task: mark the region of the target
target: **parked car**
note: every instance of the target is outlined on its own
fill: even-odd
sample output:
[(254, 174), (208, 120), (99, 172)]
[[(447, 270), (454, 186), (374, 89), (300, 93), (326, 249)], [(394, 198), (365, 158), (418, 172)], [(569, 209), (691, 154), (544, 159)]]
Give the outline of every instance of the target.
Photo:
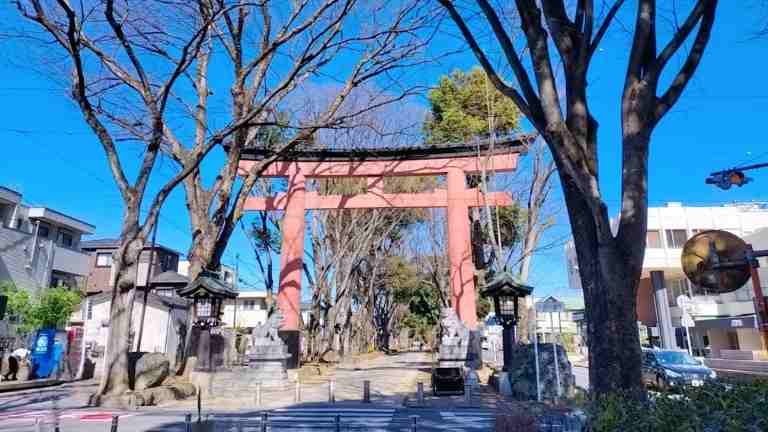
[(670, 389), (686, 386), (700, 386), (717, 378), (716, 372), (688, 354), (687, 352), (674, 350), (643, 349), (642, 370), (642, 380), (647, 386), (662, 389)]

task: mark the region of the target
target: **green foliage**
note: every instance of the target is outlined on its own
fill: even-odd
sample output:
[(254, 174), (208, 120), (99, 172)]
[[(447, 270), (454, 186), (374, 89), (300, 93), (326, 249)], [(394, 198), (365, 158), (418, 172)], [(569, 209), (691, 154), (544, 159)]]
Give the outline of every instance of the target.
[(408, 312), (401, 324), (405, 327), (425, 331), (433, 327), (439, 320), (440, 305), (439, 294), (435, 288), (420, 274), (414, 264), (406, 262), (403, 257), (397, 256), (387, 257), (387, 284), (393, 291), (394, 299), (396, 303), (408, 306)]
[(703, 432), (708, 431), (737, 432), (768, 431), (768, 382), (759, 381), (754, 383), (728, 385), (719, 383), (687, 388), (679, 394), (660, 393), (652, 395), (646, 400), (641, 400), (625, 393), (618, 393), (600, 397), (588, 404), (587, 409), (589, 420), (588, 430), (592, 432), (611, 432), (615, 431), (636, 432)]
[(436, 88), (430, 91), (428, 97), (431, 108), (430, 117), (425, 121), (424, 130), (429, 143), (454, 142), (462, 142), (478, 136), (485, 136), (489, 134), (489, 118), (493, 116), (494, 122), (493, 132), (506, 135), (519, 127), (520, 113), (510, 98), (505, 97), (490, 83), (481, 68), (475, 67), (467, 73), (457, 69), (449, 75), (441, 77)]
[(81, 299), (80, 293), (63, 287), (59, 287), (44, 289), (40, 297), (33, 297), (25, 290), (19, 289), (10, 283), (0, 283), (0, 292), (8, 296), (8, 314), (17, 318), (19, 333), (28, 333), (36, 329), (48, 327), (60, 328), (65, 325), (72, 313), (76, 311)]
[(491, 298), (484, 297), (478, 294), (476, 297), (476, 313), (478, 320), (483, 321), (488, 314), (493, 310), (493, 306)]

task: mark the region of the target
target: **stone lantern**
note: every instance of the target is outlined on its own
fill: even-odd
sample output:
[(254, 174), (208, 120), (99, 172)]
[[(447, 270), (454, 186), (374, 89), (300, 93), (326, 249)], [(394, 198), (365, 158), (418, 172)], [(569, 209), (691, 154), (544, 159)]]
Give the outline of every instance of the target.
[(215, 368), (214, 353), (215, 349), (211, 346), (211, 334), (217, 334), (217, 329), (221, 324), (221, 318), (223, 302), (227, 299), (233, 299), (237, 297), (237, 292), (228, 284), (220, 279), (216, 273), (203, 272), (193, 281), (178, 291), (179, 296), (191, 299), (193, 303), (193, 311), (195, 319), (193, 325), (199, 332), (199, 337), (197, 343), (197, 363), (194, 371), (205, 372), (212, 372)]
[(508, 371), (512, 355), (512, 348), (516, 341), (515, 332), (519, 316), (519, 299), (531, 294), (533, 290), (532, 287), (518, 283), (512, 275), (506, 271), (495, 274), (486, 284), (481, 294), (485, 297), (490, 297), (493, 301), (495, 315), (503, 328), (504, 371)]

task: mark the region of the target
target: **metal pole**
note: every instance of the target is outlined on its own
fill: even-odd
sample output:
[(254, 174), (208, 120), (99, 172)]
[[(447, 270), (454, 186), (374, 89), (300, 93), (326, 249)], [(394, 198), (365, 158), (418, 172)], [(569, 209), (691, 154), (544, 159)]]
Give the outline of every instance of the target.
[(412, 421), (411, 432), (417, 432), (418, 418), (418, 416), (415, 416), (415, 415), (411, 417)]
[[(154, 259), (156, 252), (156, 238), (159, 222), (159, 220), (156, 220), (153, 232), (151, 247), (146, 280), (144, 286), (143, 302), (141, 311), (140, 324), (137, 340), (136, 350), (141, 352), (141, 344), (143, 336), (146, 311), (150, 281), (153, 271)], [(137, 264), (137, 269), (140, 264), (141, 252), (139, 255), (139, 261)]]
[(363, 402), (366, 403), (370, 403), (370, 381), (368, 380), (364, 380), (363, 383)]
[(334, 380), (330, 380), (329, 383), (329, 392), (328, 397), (329, 403), (335, 403), (335, 397)]
[(119, 417), (118, 415), (114, 415), (112, 416), (110, 432), (118, 432)]
[(263, 412), (261, 418), (261, 432), (267, 432), (268, 418), (268, 414), (267, 412)]
[(556, 395), (558, 398), (561, 394), (561, 387), (559, 369), (559, 365), (557, 347), (556, 340), (554, 334), (553, 313), (550, 312), (550, 318), (551, 330), (553, 338), (552, 343), (554, 359), (555, 370), (556, 384), (557, 388), (556, 389)]
[[(756, 308), (755, 306), (757, 322), (762, 338), (764, 350), (768, 350), (768, 322), (766, 322), (768, 316), (765, 298), (762, 291), (760, 279), (756, 264), (756, 260), (754, 258), (750, 260), (750, 269)], [(750, 244), (748, 247), (748, 252), (749, 256), (754, 256), (754, 252)]]
[(418, 382), (417, 385), (417, 401), (418, 405), (423, 405), (424, 401), (424, 389), (423, 382)]
[(185, 432), (191, 432), (192, 428), (191, 423), (192, 414), (191, 413), (187, 413), (185, 416)]
[(257, 384), (256, 389), (256, 404), (259, 408), (262, 404), (262, 383), (260, 380)]
[(533, 336), (534, 334), (534, 345), (535, 367), (536, 382), (537, 396), (537, 402), (541, 402), (542, 397), (541, 396), (540, 373), (539, 363), (538, 348), (538, 335), (534, 328)]
[(693, 356), (692, 346), (691, 337), (690, 332), (691, 334), (691, 328), (689, 327), (685, 327), (686, 332), (686, 336), (687, 340), (688, 348), (689, 355)]
[(198, 424), (202, 419), (201, 415), (202, 407), (202, 403), (201, 386), (197, 386), (197, 404)]
[(35, 432), (41, 432), (41, 428), (40, 417), (35, 417)]
[(468, 403), (471, 402), (471, 386), (469, 383), (465, 383), (464, 388), (464, 401)]
[(301, 394), (300, 385), (300, 381), (297, 379), (295, 386), (295, 395), (294, 399), (295, 403), (299, 403), (301, 400)]
[(336, 432), (340, 432), (341, 430), (341, 424), (340, 415), (336, 413), (334, 422), (335, 426), (335, 430)]

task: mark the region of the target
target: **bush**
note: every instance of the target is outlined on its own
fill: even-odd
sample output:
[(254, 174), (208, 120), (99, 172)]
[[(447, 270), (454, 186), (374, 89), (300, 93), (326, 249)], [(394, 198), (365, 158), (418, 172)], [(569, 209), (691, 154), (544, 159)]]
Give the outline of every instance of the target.
[(658, 394), (650, 394), (646, 400), (640, 400), (629, 395), (620, 393), (598, 398), (587, 405), (588, 423), (588, 430), (592, 432), (679, 432), (747, 432), (768, 430), (768, 382), (761, 381), (748, 384), (735, 384), (715, 383), (696, 388), (686, 388), (679, 394), (662, 393)]
[(16, 318), (18, 325), (18, 331), (22, 333), (28, 333), (36, 329), (49, 327), (56, 328), (61, 328), (65, 325), (72, 313), (76, 311), (81, 299), (80, 293), (63, 287), (57, 287), (44, 289), (39, 297), (32, 297), (28, 291), (18, 288), (9, 283), (0, 285), (0, 292), (8, 296), (8, 313)]

